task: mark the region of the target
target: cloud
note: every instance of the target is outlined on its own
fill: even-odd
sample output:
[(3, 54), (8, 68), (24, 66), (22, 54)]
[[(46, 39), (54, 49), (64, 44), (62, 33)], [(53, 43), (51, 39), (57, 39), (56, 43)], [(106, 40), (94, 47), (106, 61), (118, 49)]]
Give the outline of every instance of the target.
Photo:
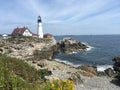
[[(71, 30), (70, 31), (75, 33), (72, 29), (76, 28), (76, 32), (83, 32), (82, 30), (86, 30), (87, 31), (82, 34), (89, 32), (92, 33), (96, 32), (97, 34), (97, 31), (95, 31), (95, 28), (99, 27), (99, 28), (103, 29), (102, 27), (109, 29), (119, 29), (120, 17), (120, 1), (118, 0), (28, 0), (20, 1), (22, 0), (17, 0), (9, 1), (11, 0), (8, 0), (4, 1), (0, 1), (1, 4), (0, 9), (0, 15), (1, 15), (0, 19), (1, 23), (0, 27), (6, 31), (8, 30), (6, 29), (11, 29), (17, 26), (24, 26), (22, 25), (29, 26), (34, 31), (36, 27), (37, 16), (40, 15), (42, 16), (42, 20), (44, 24), (45, 30), (48, 31), (49, 31), (49, 29), (53, 30), (50, 32), (56, 32), (54, 31), (58, 28), (61, 29), (62, 35), (64, 32), (64, 30), (66, 30), (66, 34), (69, 33), (67, 30)], [(49, 25), (46, 24), (51, 24)], [(79, 28), (81, 29), (80, 31)], [(62, 24), (62, 28), (61, 26)]]

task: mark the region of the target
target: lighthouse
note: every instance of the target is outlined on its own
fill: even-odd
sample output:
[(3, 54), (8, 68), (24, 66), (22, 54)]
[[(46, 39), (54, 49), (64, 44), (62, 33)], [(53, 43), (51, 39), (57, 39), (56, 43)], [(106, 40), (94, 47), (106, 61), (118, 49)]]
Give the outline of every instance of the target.
[(42, 25), (42, 21), (40, 16), (38, 16), (38, 38), (43, 38), (43, 34)]

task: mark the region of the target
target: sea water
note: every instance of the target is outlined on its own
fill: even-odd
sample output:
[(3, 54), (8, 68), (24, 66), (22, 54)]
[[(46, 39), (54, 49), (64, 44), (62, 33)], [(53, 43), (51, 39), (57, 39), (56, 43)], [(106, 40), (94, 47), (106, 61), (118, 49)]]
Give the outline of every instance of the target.
[(77, 36), (71, 35), (73, 36), (55, 36), (56, 40), (58, 40), (58, 41), (65, 37), (71, 37), (83, 43), (84, 44), (86, 44), (89, 48), (88, 47), (85, 51), (75, 52), (71, 53), (73, 54), (66, 54), (62, 53), (62, 52), (58, 54), (55, 58), (56, 61), (63, 62), (67, 64), (68, 64), (72, 65), (76, 67), (82, 65), (90, 65), (97, 66), (98, 70), (98, 71), (102, 71), (106, 69), (107, 68), (112, 67), (114, 63), (114, 62), (111, 60), (115, 57), (120, 55), (120, 35), (75, 35)]

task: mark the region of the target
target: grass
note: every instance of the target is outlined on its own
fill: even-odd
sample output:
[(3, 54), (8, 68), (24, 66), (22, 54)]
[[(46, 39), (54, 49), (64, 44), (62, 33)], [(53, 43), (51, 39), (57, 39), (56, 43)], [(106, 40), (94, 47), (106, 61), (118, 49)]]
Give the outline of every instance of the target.
[(53, 80), (55, 81), (51, 82), (50, 81), (45, 79), (44, 76), (49, 74), (47, 69), (37, 70), (33, 67), (32, 67), (27, 63), (23, 60), (18, 59), (6, 56), (7, 55), (0, 55), (0, 90), (74, 90), (74, 85), (73, 81), (67, 80)]
[(24, 41), (37, 42), (46, 43), (50, 43), (51, 41), (51, 39), (47, 38), (40, 38), (28, 36), (12, 36), (12, 37), (7, 39), (7, 41), (12, 42), (18, 41), (19, 42), (26, 42)]
[(74, 85), (73, 81), (68, 80), (64, 80), (58, 79), (60, 80), (53, 80), (55, 81), (51, 82), (50, 81), (45, 79), (44, 76), (49, 75), (49, 71), (47, 69), (37, 70), (33, 67), (28, 64), (28, 63), (24, 61), (26, 60), (22, 60), (15, 58), (14, 58), (4, 55), (0, 54), (0, 90), (74, 90)]
[(38, 90), (40, 90), (40, 85), (44, 83), (45, 82), (45, 78), (44, 77), (47, 71), (48, 70), (37, 70), (33, 67), (29, 66), (27, 63), (22, 60), (14, 58), (9, 57), (5, 55), (0, 55), (0, 90), (29, 90), (30, 87), (30, 90), (34, 89), (33, 90), (36, 88)]

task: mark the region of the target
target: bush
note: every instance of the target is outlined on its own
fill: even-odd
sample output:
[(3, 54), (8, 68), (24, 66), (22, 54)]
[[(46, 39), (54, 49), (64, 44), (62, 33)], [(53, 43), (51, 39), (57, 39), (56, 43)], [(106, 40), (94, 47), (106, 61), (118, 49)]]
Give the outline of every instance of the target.
[(5, 55), (0, 55), (0, 90), (74, 90), (74, 85), (73, 81), (67, 80), (59, 80), (61, 79), (55, 80), (52, 82), (49, 81), (44, 78), (45, 75), (49, 75), (51, 73), (46, 69), (40, 70), (36, 70), (36, 69), (30, 66), (23, 60), (18, 59), (9, 57)]
[(46, 85), (45, 84), (41, 90), (74, 90), (74, 85), (73, 81), (65, 79), (61, 80), (55, 80), (52, 82), (48, 81), (47, 80)]
[(35, 87), (38, 90), (40, 90), (40, 84), (44, 82), (45, 80), (44, 76), (46, 75), (47, 70), (39, 70), (39, 71), (29, 65), (23, 60), (18, 59), (9, 57), (5, 55), (0, 55), (0, 90), (26, 90), (32, 89), (34, 90)]

